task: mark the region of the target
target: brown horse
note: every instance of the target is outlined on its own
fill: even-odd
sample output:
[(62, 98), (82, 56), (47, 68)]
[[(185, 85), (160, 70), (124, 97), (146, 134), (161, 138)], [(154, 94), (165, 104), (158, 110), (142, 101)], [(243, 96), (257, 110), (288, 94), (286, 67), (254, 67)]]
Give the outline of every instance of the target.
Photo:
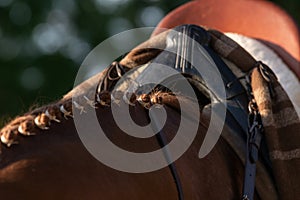
[[(101, 88), (100, 92), (92, 102), (90, 93), (94, 94), (99, 81), (106, 84), (106, 90), (116, 83), (108, 78), (112, 68), (114, 75), (118, 74), (118, 70), (114, 71), (118, 65), (114, 64), (109, 69), (94, 77), (76, 88), (59, 101), (35, 110), (15, 119), (1, 130), (1, 142), (0, 167), (0, 194), (2, 199), (99, 199), (177, 199), (180, 189), (185, 199), (240, 199), (242, 194), (244, 173), (244, 160), (243, 156), (245, 145), (242, 140), (234, 138), (233, 133), (238, 132), (226, 123), (222, 132), (222, 136), (209, 154), (205, 157), (200, 159), (198, 155), (210, 122), (211, 112), (210, 99), (200, 91), (197, 100), (189, 98), (183, 95), (177, 95), (165, 90), (155, 90), (149, 94), (136, 94), (126, 101), (122, 98), (118, 99), (112, 99), (109, 93)], [(148, 114), (149, 105), (156, 104), (164, 105), (168, 116), (166, 124), (162, 131), (168, 144), (175, 137), (182, 113), (178, 104), (180, 101), (184, 102), (190, 109), (187, 115), (191, 122), (200, 121), (196, 136), (188, 150), (174, 163), (177, 173), (174, 177), (174, 170), (167, 167), (149, 173), (131, 173), (119, 171), (111, 168), (98, 161), (87, 150), (80, 139), (72, 117), (77, 112), (90, 112), (95, 111), (102, 128), (111, 141), (126, 150), (139, 153), (152, 151), (161, 148), (161, 143), (155, 136), (145, 139), (139, 139), (126, 135), (117, 125), (114, 119), (110, 105), (124, 103), (130, 107), (130, 115), (136, 124), (143, 126), (147, 125), (150, 121)], [(278, 195), (271, 178), (264, 165), (259, 161), (257, 168), (257, 173), (255, 199), (277, 199)], [(139, 65), (146, 63), (161, 52), (160, 50), (147, 51), (143, 48), (139, 47), (119, 63), (127, 70)], [(201, 110), (200, 119), (193, 117), (198, 116), (193, 106), (199, 106)], [(100, 146), (106, 145), (104, 141), (98, 141)], [(71, 97), (80, 94), (75, 99), (77, 103)], [(149, 48), (147, 41), (143, 46)], [(176, 177), (180, 178), (179, 184)]]

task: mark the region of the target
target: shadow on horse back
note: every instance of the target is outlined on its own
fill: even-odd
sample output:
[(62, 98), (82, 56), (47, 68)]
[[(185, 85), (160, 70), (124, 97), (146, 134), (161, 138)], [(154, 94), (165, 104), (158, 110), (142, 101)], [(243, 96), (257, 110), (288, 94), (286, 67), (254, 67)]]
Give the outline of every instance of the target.
[[(156, 36), (142, 44), (127, 55), (120, 63), (114, 62), (106, 70), (80, 85), (58, 102), (39, 108), (13, 120), (1, 130), (1, 142), (0, 167), (0, 192), (1, 198), (10, 199), (164, 199), (241, 199), (245, 177), (246, 147), (245, 135), (238, 135), (244, 130), (234, 117), (235, 111), (227, 112), (224, 126), (220, 138), (213, 138), (217, 142), (206, 156), (199, 158), (199, 150), (205, 142), (207, 132), (211, 127), (213, 132), (216, 125), (212, 120), (213, 110), (213, 104), (222, 103), (217, 94), (214, 94), (201, 78), (186, 66), (181, 67), (186, 70), (184, 76), (191, 84), (195, 92), (196, 98), (187, 95), (183, 92), (177, 93), (165, 87), (159, 85), (147, 93), (135, 93), (129, 96), (120, 85), (119, 93), (112, 94), (112, 90), (118, 80), (128, 72), (137, 73), (138, 76), (156, 75), (145, 69), (155, 61), (164, 64), (164, 58), (174, 59), (174, 54), (160, 50), (168, 47), (166, 37), (170, 36), (170, 30)], [(107, 140), (94, 140), (95, 146), (91, 146), (87, 149), (83, 141), (84, 134), (89, 135), (89, 131), (80, 134), (76, 125), (76, 116), (88, 123), (82, 125), (88, 130), (93, 130), (93, 126), (89, 125), (90, 113), (95, 113), (103, 131), (108, 139), (115, 144), (128, 152), (135, 152), (139, 154), (150, 152), (154, 152), (171, 143), (180, 128), (182, 119), (187, 119), (184, 130), (186, 135), (190, 134), (188, 130), (197, 123), (195, 137), (185, 152), (175, 162), (168, 162), (169, 157), (167, 148), (160, 156), (158, 160), (144, 160), (146, 163), (132, 163), (129, 157), (120, 157), (109, 151), (101, 153), (115, 163), (131, 165), (135, 170), (147, 163), (151, 165), (162, 160), (169, 165), (155, 170), (147, 169), (145, 173), (131, 173), (132, 169), (118, 170), (110, 167), (96, 159), (90, 152), (97, 148), (104, 149), (107, 144)], [(129, 108), (130, 116), (134, 123), (142, 127), (155, 123), (155, 117), (151, 116), (151, 109), (164, 110), (168, 116), (163, 128), (157, 134), (147, 138), (134, 137), (120, 128), (113, 113), (112, 108), (116, 108), (117, 115), (122, 106)], [(230, 53), (223, 56), (221, 47), (225, 48), (233, 42), (226, 37), (225, 41), (220, 37), (220, 32), (195, 28), (211, 36), (207, 48), (217, 66), (226, 66), (222, 59), (226, 58), (235, 64), (239, 65), (238, 58), (230, 54), (236, 50), (249, 60), (248, 72), (250, 67), (265, 66), (251, 57), (236, 44), (236, 49), (230, 49)], [(277, 190), (274, 186), (272, 174), (269, 170), (269, 158), (264, 158), (257, 162), (257, 172), (254, 199), (274, 199), (278, 198)], [(248, 100), (247, 92), (243, 89), (244, 85), (240, 83), (240, 90), (233, 89), (232, 103), (240, 110), (247, 109), (243, 98)], [(237, 78), (235, 73), (230, 72), (229, 82), (235, 84)], [(179, 32), (193, 26), (182, 26)], [(178, 84), (182, 82), (171, 79), (171, 83)], [(260, 76), (254, 68), (255, 78)], [(146, 66), (140, 72), (140, 65)], [(189, 138), (182, 137), (182, 143)], [(219, 47), (219, 42), (226, 42)], [(182, 106), (188, 110), (182, 111)], [(262, 67), (261, 70), (270, 70)], [(220, 69), (221, 74), (226, 72)], [(269, 154), (261, 151), (260, 154)]]

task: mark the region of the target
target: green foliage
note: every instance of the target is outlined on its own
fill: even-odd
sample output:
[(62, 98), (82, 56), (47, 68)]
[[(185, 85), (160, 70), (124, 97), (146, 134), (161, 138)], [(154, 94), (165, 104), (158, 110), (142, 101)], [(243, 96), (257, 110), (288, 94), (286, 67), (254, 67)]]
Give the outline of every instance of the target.
[[(151, 25), (154, 26), (163, 15), (182, 4), (189, 1), (187, 0), (89, 0), (54, 0), (46, 1), (24, 0), (0, 0), (0, 92), (1, 96), (0, 101), (0, 120), (4, 118), (11, 117), (26, 111), (33, 104), (37, 105), (47, 103), (59, 98), (73, 87), (74, 78), (81, 63), (89, 51), (101, 42), (113, 34), (127, 29)], [(287, 10), (299, 21), (299, 1), (287, 0), (276, 0), (276, 2)], [(115, 2), (114, 6), (109, 6), (108, 2)], [(145, 11), (150, 11), (155, 14), (151, 16)], [(153, 22), (148, 20), (152, 18)]]

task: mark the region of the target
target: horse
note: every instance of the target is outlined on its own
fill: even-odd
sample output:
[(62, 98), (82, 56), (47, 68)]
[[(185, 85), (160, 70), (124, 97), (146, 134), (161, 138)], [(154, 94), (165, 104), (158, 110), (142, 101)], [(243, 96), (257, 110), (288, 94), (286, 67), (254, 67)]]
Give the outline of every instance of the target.
[[(242, 132), (240, 127), (227, 121), (224, 125), (221, 136), (209, 154), (200, 159), (198, 153), (205, 139), (211, 120), (213, 99), (208, 95), (209, 91), (199, 80), (195, 80), (195, 76), (185, 76), (191, 82), (196, 93), (196, 99), (183, 94), (175, 94), (163, 87), (158, 87), (149, 93), (139, 94), (133, 94), (128, 97), (122, 93), (119, 97), (111, 95), (111, 89), (124, 74), (138, 66), (146, 64), (163, 53), (160, 48), (153, 48), (161, 45), (162, 38), (168, 37), (166, 33), (159, 34), (155, 30), (154, 37), (132, 51), (119, 63), (115, 62), (106, 70), (78, 86), (60, 100), (27, 113), (13, 120), (1, 129), (0, 180), (0, 196), (7, 199), (136, 199), (240, 199), (243, 192), (244, 172), (246, 145), (237, 132)], [(114, 143), (128, 151), (143, 153), (156, 150), (170, 143), (175, 136), (183, 114), (180, 110), (182, 105), (178, 102), (182, 102), (188, 107), (186, 128), (192, 126), (194, 121), (199, 122), (195, 137), (186, 152), (175, 161), (160, 169), (144, 173), (132, 173), (114, 169), (99, 161), (88, 151), (82, 140), (75, 122), (75, 116), (80, 116), (89, 122), (88, 114), (95, 112), (98, 120), (107, 137)], [(149, 117), (150, 109), (155, 105), (160, 105), (155, 109), (165, 109), (168, 118), (158, 136), (153, 136), (146, 139), (128, 136), (117, 124), (111, 108), (116, 104), (117, 108), (124, 104), (128, 106), (132, 120), (140, 126), (147, 126), (154, 118)], [(253, 199), (276, 199), (282, 197), (274, 184), (273, 176), (265, 161), (261, 160), (257, 163), (256, 187)], [(189, 4), (197, 3), (205, 8), (208, 2), (194, 1)], [(96, 140), (99, 146), (106, 145), (104, 141)], [(281, 12), (282, 18), (286, 19), (286, 15)], [(211, 31), (212, 36), (216, 36), (216, 32)], [(291, 196), (295, 195), (298, 191), (293, 191)], [(240, 1), (247, 4), (251, 1)], [(230, 80), (236, 82), (236, 77)], [(162, 157), (167, 160), (166, 155)]]

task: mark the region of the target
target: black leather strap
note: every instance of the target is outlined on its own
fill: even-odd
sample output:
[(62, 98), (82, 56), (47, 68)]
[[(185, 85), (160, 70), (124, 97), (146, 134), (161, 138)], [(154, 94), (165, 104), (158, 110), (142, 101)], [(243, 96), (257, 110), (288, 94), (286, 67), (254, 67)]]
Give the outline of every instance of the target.
[[(184, 199), (184, 195), (180, 178), (177, 171), (175, 163), (170, 160), (172, 160), (169, 152), (168, 149), (165, 148), (164, 152), (164, 156), (167, 162), (170, 163), (169, 166), (168, 166), (173, 177), (177, 190), (178, 194), (178, 198), (179, 200), (183, 200)], [(164, 148), (167, 144), (168, 143), (165, 137), (165, 135), (163, 131), (161, 129), (156, 135), (157, 140), (161, 148)], [(157, 117), (155, 116), (151, 116), (152, 120), (152, 122), (151, 124), (156, 127), (153, 127), (153, 130), (158, 130), (158, 122), (156, 121)], [(153, 115), (154, 115), (153, 111), (152, 114)], [(150, 117), (149, 120), (150, 122)], [(151, 113), (150, 111), (149, 113)], [(148, 114), (147, 116), (149, 116)]]

